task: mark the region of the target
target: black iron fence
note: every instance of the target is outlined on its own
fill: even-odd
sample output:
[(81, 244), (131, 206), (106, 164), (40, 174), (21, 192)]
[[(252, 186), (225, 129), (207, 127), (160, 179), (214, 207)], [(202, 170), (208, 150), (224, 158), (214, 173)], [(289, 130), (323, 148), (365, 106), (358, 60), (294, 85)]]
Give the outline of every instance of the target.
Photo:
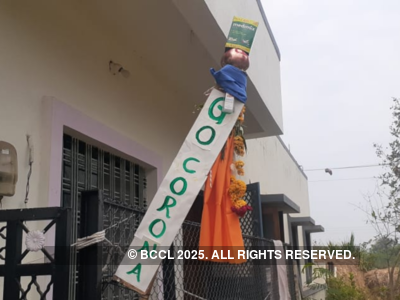
[[(0, 279), (3, 279), (1, 288), (0, 299), (15, 300), (21, 300), (38, 299), (43, 300), (53, 298), (51, 299), (67, 300), (69, 296), (69, 289), (68, 285), (69, 277), (70, 225), (70, 209), (55, 207), (49, 207), (47, 208), (21, 209), (7, 210), (0, 210)], [(39, 250), (41, 259), (30, 260), (30, 250), (24, 248), (24, 237), (30, 233), (29, 225), (31, 221), (43, 221), (44, 223), (40, 231), (47, 237), (50, 230), (54, 230), (54, 241), (49, 240), (54, 246), (50, 247), (52, 251), (48, 251), (49, 248), (43, 248)]]
[[(277, 273), (277, 263), (275, 259), (250, 259), (242, 264), (219, 263), (199, 260), (164, 260), (157, 274), (153, 287), (150, 299), (173, 300), (177, 299), (194, 300), (222, 300), (226, 299), (255, 300), (279, 300), (279, 295)], [(110, 280), (123, 256), (115, 250), (112, 260), (106, 253), (103, 257), (103, 270), (106, 270), (103, 279), (103, 290), (102, 299), (140, 299), (136, 293), (116, 284)], [(171, 248), (177, 258), (177, 250), (193, 249), (198, 246), (200, 234), (200, 223), (185, 221), (177, 235)], [(253, 236), (244, 235), (245, 250), (269, 250), (274, 249), (273, 241)], [(293, 262), (287, 262), (287, 269), (289, 289), (292, 299), (296, 300), (295, 287), (295, 281), (293, 269)], [(143, 212), (136, 210), (134, 219), (141, 219)], [(129, 247), (121, 247), (124, 253)], [(125, 226), (121, 225), (121, 229)]]
[[(171, 246), (175, 259), (165, 259), (158, 271), (154, 283), (150, 299), (165, 300), (183, 299), (188, 300), (222, 300), (226, 299), (255, 300), (279, 300), (279, 294), (277, 272), (277, 262), (274, 257), (248, 259), (245, 263), (239, 264), (220, 263), (200, 260), (178, 259), (178, 250), (190, 250), (198, 248), (201, 224), (199, 222), (185, 221)], [(144, 209), (132, 207), (127, 211), (125, 206), (120, 206), (111, 199), (104, 197), (102, 191), (82, 192), (81, 224), (82, 236), (86, 236), (106, 228), (106, 235), (114, 244), (113, 248), (106, 244), (91, 246), (82, 250), (79, 255), (85, 263), (79, 267), (80, 277), (78, 288), (78, 299), (87, 299), (96, 295), (100, 295), (90, 299), (99, 299), (101, 294), (102, 300), (129, 300), (140, 299), (137, 293), (115, 283), (112, 278), (129, 246), (130, 241), (133, 236), (145, 213)], [(250, 187), (247, 199), (253, 206), (254, 210), (241, 220), (245, 250), (274, 250), (274, 244), (272, 240), (268, 240), (260, 237), (260, 225), (256, 203), (252, 201), (258, 192)], [(295, 299), (295, 282), (292, 262), (287, 261), (287, 269), (289, 290), (293, 300)], [(105, 223), (103, 210), (113, 208), (113, 214), (118, 216), (119, 222), (111, 224)], [(103, 283), (98, 285), (97, 279)]]
[(298, 265), (294, 262), (296, 261), (287, 261), (287, 272), (289, 291), (290, 295), (292, 300), (296, 300), (297, 298), (296, 286), (295, 269), (297, 266)]
[[(162, 271), (158, 275), (153, 288), (153, 299), (159, 299), (161, 295), (163, 299), (169, 300), (178, 299), (209, 299), (207, 300), (216, 299), (279, 299), (279, 294), (277, 282), (277, 275), (276, 262), (273, 258), (269, 261), (261, 261), (257, 259), (250, 259), (242, 264), (216, 263), (216, 262), (196, 260), (175, 260), (175, 262), (167, 265), (163, 264)], [(200, 224), (191, 222), (185, 222), (182, 227), (174, 242), (174, 251), (180, 250), (191, 249), (198, 244), (200, 233)], [(245, 250), (262, 249), (268, 250), (273, 248), (273, 243), (267, 240), (244, 235)]]

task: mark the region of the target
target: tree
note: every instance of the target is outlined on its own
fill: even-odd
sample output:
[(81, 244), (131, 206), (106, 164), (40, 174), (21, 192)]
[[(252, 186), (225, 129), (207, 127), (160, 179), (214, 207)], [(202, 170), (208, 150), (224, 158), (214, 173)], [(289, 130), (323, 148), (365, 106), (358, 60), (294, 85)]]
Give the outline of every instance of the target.
[(400, 249), (400, 244), (396, 244), (394, 240), (386, 237), (382, 237), (377, 239), (371, 246), (368, 253), (372, 256), (374, 263), (374, 267), (380, 269), (385, 268), (389, 265), (393, 265), (395, 263), (396, 255)]
[(381, 164), (384, 168), (384, 173), (379, 176), (380, 185), (375, 195), (367, 196), (367, 205), (365, 211), (368, 217), (368, 223), (372, 225), (376, 233), (374, 246), (371, 250), (375, 251), (379, 250), (380, 253), (384, 253), (384, 260), (388, 270), (389, 282), (387, 299), (394, 300), (399, 291), (400, 283), (400, 273), (398, 270), (400, 266), (400, 248), (398, 247), (400, 235), (400, 100), (394, 97), (391, 109), (393, 120), (390, 129), (392, 140), (386, 148), (381, 145), (374, 144), (377, 156), (382, 160)]

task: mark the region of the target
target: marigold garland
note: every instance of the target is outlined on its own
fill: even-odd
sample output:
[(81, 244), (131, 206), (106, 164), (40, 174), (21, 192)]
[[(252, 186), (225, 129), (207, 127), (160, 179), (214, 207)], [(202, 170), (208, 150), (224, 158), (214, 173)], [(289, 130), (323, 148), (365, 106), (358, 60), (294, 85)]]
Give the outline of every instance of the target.
[(244, 163), (244, 162), (240, 160), (235, 162), (235, 167), (237, 172), (239, 176), (244, 176), (244, 172), (243, 168), (245, 164)]
[(235, 207), (237, 201), (241, 200), (244, 196), (246, 192), (246, 184), (241, 180), (237, 180), (232, 174), (230, 182), (231, 182), (228, 192)]
[[(231, 210), (235, 213), (240, 217), (243, 217), (247, 211), (252, 210), (252, 209), (243, 198), (244, 198), (247, 188), (245, 182), (235, 178), (232, 174), (230, 182), (231, 182), (228, 192), (231, 198), (232, 204)], [(243, 136), (243, 129), (242, 125), (244, 122), (244, 118), (245, 108), (244, 106), (240, 114), (232, 132), (232, 135), (234, 135), (234, 151), (237, 156), (244, 156), (246, 151), (246, 145), (245, 140)], [(234, 161), (234, 166), (236, 170), (237, 175), (242, 176), (244, 175), (244, 170), (243, 168), (245, 164), (242, 160)]]
[[(232, 212), (236, 213), (239, 217), (243, 217), (247, 211), (251, 211), (252, 209), (243, 198), (244, 198), (247, 188), (247, 187), (244, 181), (236, 179), (236, 177), (232, 175), (231, 178), (228, 193), (231, 198), (232, 204), (231, 208)], [(246, 109), (244, 105), (239, 115), (231, 134), (234, 138), (234, 153), (238, 156), (244, 157), (246, 151), (246, 144), (245, 140), (243, 136), (243, 129), (244, 117)], [(233, 162), (236, 172), (238, 176), (244, 176), (244, 162), (240, 160), (235, 161), (235, 157)], [(221, 159), (224, 159), (225, 153), (226, 143), (221, 150)], [(193, 113), (202, 109), (204, 105), (195, 105), (195, 110)]]
[(245, 200), (241, 199), (237, 201), (234, 203), (234, 208), (239, 209), (242, 207), (247, 205), (247, 202)]
[(244, 123), (244, 116), (245, 110), (246, 112), (245, 106), (244, 106), (238, 118), (239, 123), (242, 124)]
[(234, 139), (234, 149), (235, 153), (239, 156), (244, 156), (245, 152), (244, 140), (242, 136), (235, 136)]

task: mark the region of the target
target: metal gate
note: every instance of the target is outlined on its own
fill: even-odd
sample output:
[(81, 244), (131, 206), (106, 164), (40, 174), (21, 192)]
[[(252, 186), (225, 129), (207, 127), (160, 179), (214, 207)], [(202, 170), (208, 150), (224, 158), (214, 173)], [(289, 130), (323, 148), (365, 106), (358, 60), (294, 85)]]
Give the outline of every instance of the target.
[[(102, 190), (104, 206), (103, 220), (104, 228), (108, 228), (115, 224), (119, 224), (107, 231), (106, 237), (111, 243), (116, 244), (125, 252), (134, 236), (135, 231), (140, 223), (142, 215), (130, 219), (126, 222), (119, 223), (137, 211), (144, 211), (146, 207), (146, 181), (145, 170), (139, 165), (64, 133), (63, 142), (63, 165), (62, 188), (62, 206), (71, 207), (73, 216), (72, 227), (72, 240), (75, 241), (79, 237), (81, 220), (80, 210), (81, 206), (81, 192), (88, 190)], [(104, 281), (115, 273), (115, 269), (122, 258), (117, 252), (113, 254), (110, 262), (109, 247), (104, 246), (102, 260)], [(137, 299), (136, 293), (116, 286), (107, 286), (102, 294), (102, 299), (125, 300)], [(79, 253), (71, 253), (71, 260), (71, 299), (79, 299), (78, 293), (80, 278), (77, 266), (79, 261)]]
[[(0, 280), (3, 279), (2, 287), (4, 288), (1, 299), (14, 300), (18, 299), (23, 300), (31, 299), (35, 296), (41, 300), (49, 299), (52, 294), (52, 299), (63, 300), (67, 300), (69, 292), (68, 281), (69, 274), (68, 273), (70, 245), (70, 213), (69, 209), (57, 207), (49, 207), (46, 208), (0, 210), (0, 245), (5, 244), (5, 246), (0, 248)], [(39, 253), (44, 256), (33, 260), (29, 250), (22, 251), (24, 235), (30, 232), (29, 227), (30, 221), (45, 221), (41, 230), (47, 239), (53, 234), (45, 235), (51, 230), (55, 230), (54, 246), (42, 248)]]

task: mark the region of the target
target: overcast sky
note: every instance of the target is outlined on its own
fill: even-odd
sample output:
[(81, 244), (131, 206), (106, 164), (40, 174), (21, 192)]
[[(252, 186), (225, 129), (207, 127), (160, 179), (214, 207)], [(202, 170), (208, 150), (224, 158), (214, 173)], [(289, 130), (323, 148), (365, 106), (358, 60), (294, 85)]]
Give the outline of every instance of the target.
[[(375, 154), (373, 143), (386, 144), (390, 141), (389, 128), (391, 121), (390, 107), (393, 97), (400, 97), (400, 1), (396, 0), (375, 1), (367, 0), (338, 0), (332, 1), (310, 0), (263, 0), (264, 8), (281, 53), (281, 74), (284, 126), (284, 134), (283, 139), (300, 165), (307, 169), (375, 164), (380, 162)], [(372, 228), (365, 223), (366, 215), (354, 206), (364, 202), (364, 195), (375, 191), (376, 180), (372, 178), (382, 172), (381, 167), (342, 170), (334, 170), (332, 177), (322, 171), (308, 172), (311, 213), (317, 224), (325, 226), (325, 233), (314, 234), (312, 238), (318, 242), (343, 241), (354, 231), (358, 243), (368, 240), (374, 235)]]

